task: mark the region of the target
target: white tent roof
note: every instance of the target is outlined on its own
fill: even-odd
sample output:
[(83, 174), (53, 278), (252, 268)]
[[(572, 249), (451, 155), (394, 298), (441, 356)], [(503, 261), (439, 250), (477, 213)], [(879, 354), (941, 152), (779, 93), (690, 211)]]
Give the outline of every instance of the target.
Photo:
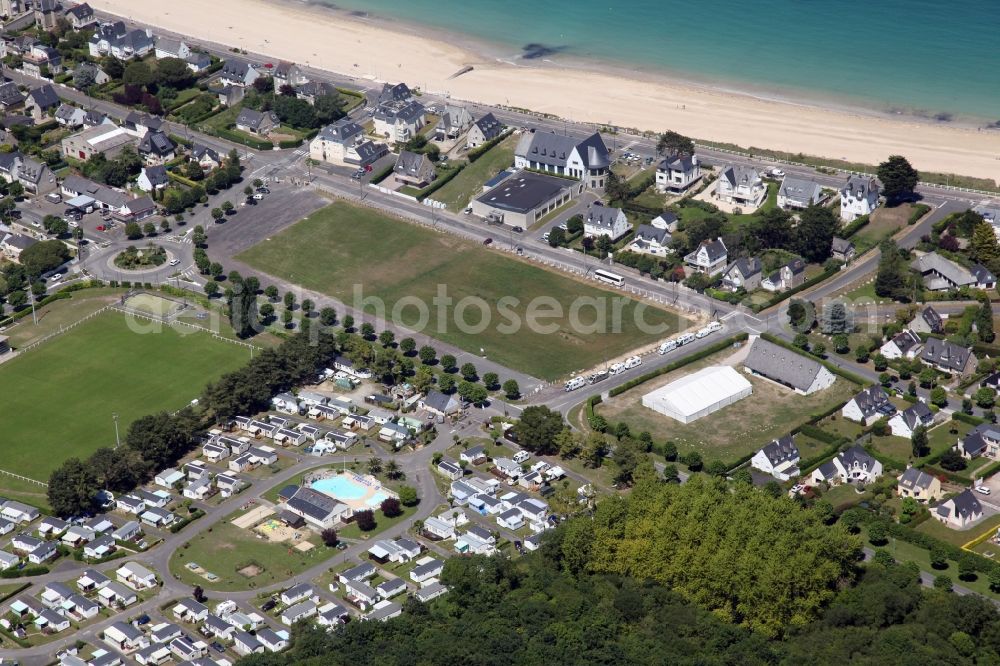
[(643, 404), (664, 413), (692, 416), (725, 401), (732, 402), (752, 393), (752, 384), (736, 370), (729, 366), (710, 366), (668, 384), (645, 395), (642, 400)]

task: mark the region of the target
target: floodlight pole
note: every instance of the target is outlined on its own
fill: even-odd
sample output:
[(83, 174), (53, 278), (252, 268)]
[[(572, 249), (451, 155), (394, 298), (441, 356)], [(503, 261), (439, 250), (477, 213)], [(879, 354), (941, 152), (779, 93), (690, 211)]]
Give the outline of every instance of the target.
[(119, 416), (117, 412), (113, 412), (112, 415), (114, 423), (116, 440), (116, 450), (120, 445), (119, 431), (118, 424)]

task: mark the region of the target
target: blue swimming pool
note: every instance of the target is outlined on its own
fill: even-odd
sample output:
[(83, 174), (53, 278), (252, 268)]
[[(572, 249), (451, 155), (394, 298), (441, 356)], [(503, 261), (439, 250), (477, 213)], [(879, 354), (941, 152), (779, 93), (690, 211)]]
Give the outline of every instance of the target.
[(362, 502), (369, 507), (377, 507), (389, 496), (381, 490), (376, 490), (362, 482), (355, 480), (349, 473), (331, 477), (314, 481), (310, 484), (313, 489), (333, 497), (346, 503), (355, 503)]

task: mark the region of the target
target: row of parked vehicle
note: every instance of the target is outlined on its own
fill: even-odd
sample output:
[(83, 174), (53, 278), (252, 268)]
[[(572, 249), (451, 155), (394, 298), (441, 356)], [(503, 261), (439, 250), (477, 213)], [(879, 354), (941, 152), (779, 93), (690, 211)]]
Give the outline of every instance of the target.
[(657, 352), (662, 355), (670, 352), (686, 344), (693, 342), (694, 340), (704, 338), (714, 332), (722, 330), (722, 324), (717, 321), (712, 321), (707, 325), (694, 333), (685, 333), (675, 338), (667, 340), (660, 345)]
[(610, 376), (619, 374), (642, 364), (642, 359), (637, 356), (632, 356), (621, 362), (615, 363), (605, 370), (598, 371), (586, 377), (580, 376), (572, 379), (566, 382), (565, 387), (565, 391), (573, 391), (587, 385), (592, 385), (606, 379)]

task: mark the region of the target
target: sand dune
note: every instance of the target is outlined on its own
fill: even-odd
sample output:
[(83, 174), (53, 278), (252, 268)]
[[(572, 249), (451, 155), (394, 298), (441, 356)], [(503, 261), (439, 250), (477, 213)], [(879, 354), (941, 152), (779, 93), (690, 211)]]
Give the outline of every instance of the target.
[[(1000, 133), (763, 99), (656, 79), (626, 78), (613, 73), (552, 66), (519, 66), (493, 59), (431, 36), (396, 30), (315, 7), (258, 0), (172, 0), (169, 4), (128, 0), (90, 0), (92, 7), (183, 34), (361, 78), (406, 82), (432, 92), (446, 92), (454, 98), (489, 104), (507, 104), (581, 121), (655, 130), (672, 129), (700, 139), (875, 163), (894, 153), (906, 155), (918, 169), (998, 179), (1000, 175)], [(456, 78), (449, 77), (470, 64), (475, 69)]]

